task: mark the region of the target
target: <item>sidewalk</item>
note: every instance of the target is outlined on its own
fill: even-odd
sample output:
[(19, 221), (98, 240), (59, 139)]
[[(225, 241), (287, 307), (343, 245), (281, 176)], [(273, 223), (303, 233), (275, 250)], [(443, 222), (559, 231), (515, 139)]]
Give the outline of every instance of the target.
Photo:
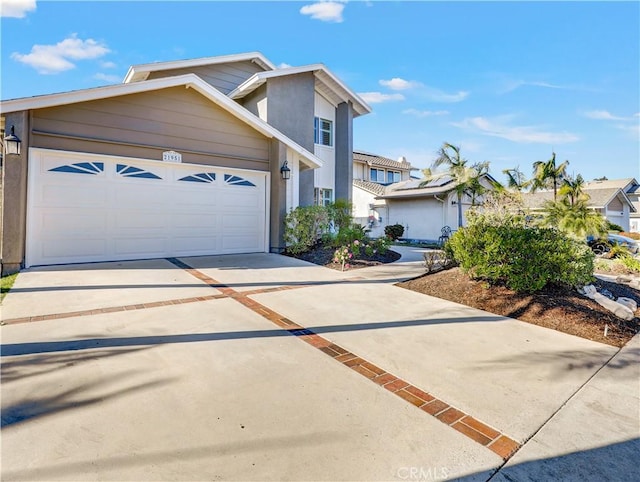
[(574, 481), (635, 481), (640, 479), (640, 470), (638, 456), (640, 452), (640, 333), (627, 344), (569, 400), (508, 462), (491, 480), (496, 482), (553, 480)]
[(353, 271), (354, 275), (362, 279), (389, 283), (393, 284), (420, 276), (426, 273), (423, 258), (423, 254), (431, 249), (427, 248), (421, 248), (406, 246), (400, 246), (394, 245), (389, 248), (402, 256), (397, 262), (359, 269)]

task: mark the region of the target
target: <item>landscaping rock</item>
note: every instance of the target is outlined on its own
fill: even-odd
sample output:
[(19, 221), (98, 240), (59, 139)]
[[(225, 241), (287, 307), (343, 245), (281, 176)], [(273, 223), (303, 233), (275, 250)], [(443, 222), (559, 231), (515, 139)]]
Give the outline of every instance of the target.
[(619, 297), (616, 301), (621, 304), (628, 307), (629, 308), (634, 312), (637, 310), (638, 306), (635, 300), (625, 297)]
[(597, 292), (596, 287), (592, 285), (588, 285), (583, 288), (584, 295), (595, 301), (603, 307), (610, 311), (619, 318), (629, 321), (634, 318), (634, 313), (630, 308), (607, 297)]

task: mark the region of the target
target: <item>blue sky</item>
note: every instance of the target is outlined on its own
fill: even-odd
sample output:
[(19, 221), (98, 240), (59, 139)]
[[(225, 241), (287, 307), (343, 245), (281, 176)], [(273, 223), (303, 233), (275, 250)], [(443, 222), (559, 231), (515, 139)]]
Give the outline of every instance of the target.
[(277, 65), (301, 65), (321, 62), (370, 103), (373, 113), (354, 120), (354, 148), (394, 158), (403, 155), (418, 168), (427, 167), (444, 141), (459, 145), (469, 161), (490, 161), (493, 176), (503, 181), (502, 169), (518, 166), (529, 175), (533, 161), (549, 159), (554, 150), (559, 161), (570, 160), (569, 173), (582, 174), (586, 179), (640, 177), (640, 2), (388, 2), (368, 1), (290, 2), (286, 1), (232, 2), (60, 2), (25, 0), (2, 0), (1, 40), (1, 99), (5, 99), (87, 88), (120, 82), (131, 64), (259, 51)]

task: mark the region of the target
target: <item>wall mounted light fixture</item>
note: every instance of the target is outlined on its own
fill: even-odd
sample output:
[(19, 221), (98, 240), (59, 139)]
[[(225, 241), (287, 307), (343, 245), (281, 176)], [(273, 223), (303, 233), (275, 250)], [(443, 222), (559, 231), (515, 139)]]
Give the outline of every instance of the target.
[(19, 155), (21, 148), (21, 141), (15, 134), (15, 130), (13, 124), (11, 127), (10, 134), (4, 137), (3, 141), (4, 143), (5, 154), (12, 154)]
[(289, 180), (291, 175), (291, 170), (288, 166), (288, 162), (289, 161), (285, 160), (280, 170), (281, 174), (283, 180)]

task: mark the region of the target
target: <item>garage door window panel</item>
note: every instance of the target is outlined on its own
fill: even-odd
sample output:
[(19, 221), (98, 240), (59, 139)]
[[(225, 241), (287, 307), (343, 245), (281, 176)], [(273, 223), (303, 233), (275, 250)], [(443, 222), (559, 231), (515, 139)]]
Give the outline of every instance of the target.
[(88, 162), (83, 162), (81, 163), (76, 163), (69, 165), (62, 165), (55, 168), (49, 169), (49, 171), (56, 172), (60, 172), (76, 174), (83, 174), (96, 175), (104, 171), (104, 163), (98, 162), (94, 163)]
[(192, 182), (203, 183), (211, 183), (215, 182), (216, 178), (216, 173), (204, 172), (206, 173), (202, 173), (194, 174), (180, 178), (178, 181)]
[(124, 177), (128, 177), (150, 179), (162, 179), (161, 177), (151, 172), (134, 166), (130, 166), (122, 164), (117, 164), (116, 171), (117, 169), (117, 173)]

